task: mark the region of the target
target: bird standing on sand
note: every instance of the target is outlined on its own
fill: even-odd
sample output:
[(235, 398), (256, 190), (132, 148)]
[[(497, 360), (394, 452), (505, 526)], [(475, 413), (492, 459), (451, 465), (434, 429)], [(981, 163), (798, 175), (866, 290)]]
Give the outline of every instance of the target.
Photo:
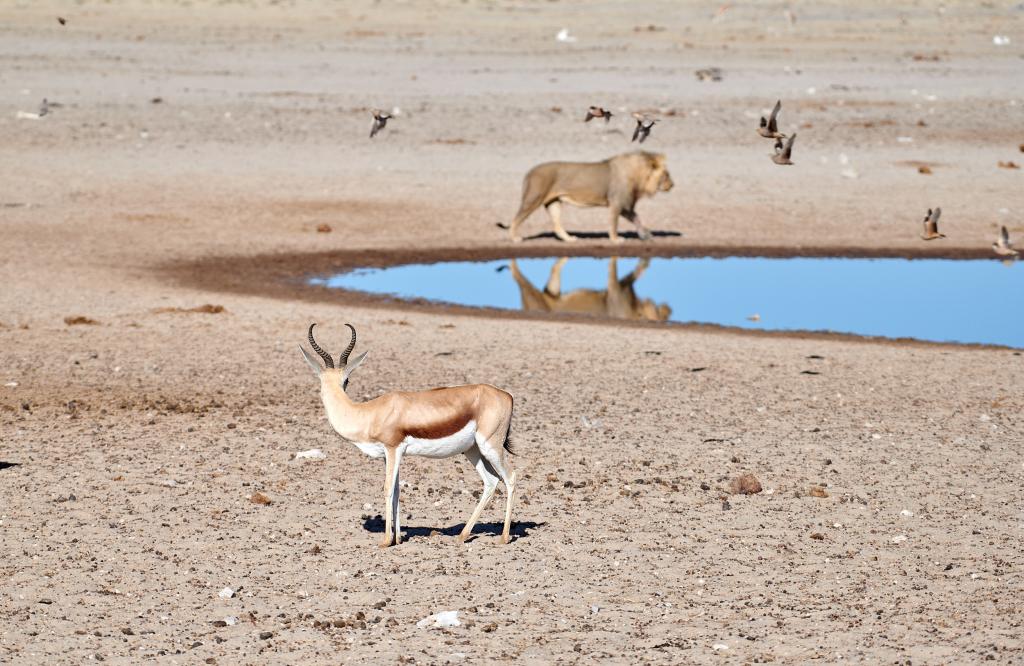
[(781, 108), (781, 100), (778, 100), (768, 119), (763, 116), (760, 119), (760, 126), (757, 133), (764, 138), (770, 138), (780, 139), (787, 138), (785, 134), (779, 132), (777, 126), (777, 116)]
[(606, 123), (608, 123), (613, 114), (609, 111), (597, 106), (590, 106), (584, 122), (588, 122), (594, 118), (603, 117)]
[(38, 116), (40, 117), (46, 116), (49, 112), (49, 106), (48, 99), (44, 98), (39, 108)]
[(924, 232), (921, 236), (922, 239), (927, 241), (946, 237), (945, 235), (938, 232), (938, 227), (937, 222), (941, 214), (941, 209), (937, 207), (933, 211), (930, 207), (924, 220)]
[(639, 139), (639, 143), (643, 143), (649, 135), (654, 125), (658, 120), (649, 118), (645, 115), (637, 113), (633, 113), (632, 116), (638, 122), (631, 140), (635, 142)]
[(1000, 233), (995, 243), (992, 244), (992, 248), (997, 255), (1004, 256), (1011, 256), (1015, 257), (1019, 255), (1018, 251), (1013, 249), (1009, 237), (1008, 232), (1006, 227), (1002, 225)]
[(371, 126), (370, 138), (372, 138), (380, 131), (385, 128), (387, 121), (393, 117), (389, 114), (378, 110), (372, 110), (373, 118), (374, 118), (372, 128)]
[(776, 139), (775, 147), (775, 154), (771, 156), (772, 161), (779, 165), (794, 165), (791, 160), (792, 146), (797, 134), (793, 134), (783, 145), (782, 138)]

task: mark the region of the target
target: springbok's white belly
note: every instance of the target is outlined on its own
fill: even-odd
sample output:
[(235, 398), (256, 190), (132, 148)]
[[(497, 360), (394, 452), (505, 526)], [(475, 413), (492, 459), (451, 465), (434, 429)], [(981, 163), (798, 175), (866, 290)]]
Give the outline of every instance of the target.
[(372, 458), (381, 458), (385, 456), (385, 451), (383, 445), (374, 443), (351, 442), (362, 452)]
[(464, 452), (475, 445), (476, 422), (471, 420), (459, 431), (446, 437), (435, 439), (421, 439), (407, 436), (403, 442), (406, 454), (420, 456), (436, 458), (443, 458)]

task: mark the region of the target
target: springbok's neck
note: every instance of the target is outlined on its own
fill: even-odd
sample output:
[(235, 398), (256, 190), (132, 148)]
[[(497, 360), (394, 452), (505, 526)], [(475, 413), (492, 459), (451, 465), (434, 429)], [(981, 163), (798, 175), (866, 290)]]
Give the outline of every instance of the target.
[(363, 431), (363, 424), (359, 407), (346, 393), (339, 382), (332, 380), (322, 382), (321, 393), (322, 400), (332, 427), (343, 437), (355, 441), (362, 441)]

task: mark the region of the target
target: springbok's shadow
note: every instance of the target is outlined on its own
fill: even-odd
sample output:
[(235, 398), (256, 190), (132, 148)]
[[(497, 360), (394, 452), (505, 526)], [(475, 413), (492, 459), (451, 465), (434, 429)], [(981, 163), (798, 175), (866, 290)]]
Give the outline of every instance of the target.
[[(573, 231), (569, 230), (570, 235), (574, 236), (581, 239), (608, 239), (608, 231), (597, 232), (591, 231)], [(557, 239), (557, 236), (552, 231), (546, 231), (523, 237), (524, 241), (547, 239)], [(681, 237), (683, 234), (677, 231), (657, 230), (651, 230), (652, 237)], [(625, 239), (639, 240), (639, 234), (635, 231), (619, 232), (619, 236)]]
[(15, 467), (20, 465), (20, 463), (12, 462), (0, 461), (0, 470), (6, 469), (11, 467)]
[[(402, 526), (402, 531), (405, 539), (416, 537), (428, 537), (435, 532), (447, 537), (454, 537), (459, 535), (465, 525), (465, 522), (447, 527)], [(514, 540), (529, 537), (529, 531), (547, 526), (546, 522), (539, 523), (531, 521), (513, 521), (509, 532)], [(473, 541), (479, 534), (488, 534), (498, 536), (502, 533), (504, 524), (496, 522), (487, 523), (479, 522), (475, 525), (468, 541)], [(363, 526), (366, 531), (373, 533), (383, 533), (385, 528), (385, 521), (382, 515), (378, 514), (373, 517), (364, 519)]]

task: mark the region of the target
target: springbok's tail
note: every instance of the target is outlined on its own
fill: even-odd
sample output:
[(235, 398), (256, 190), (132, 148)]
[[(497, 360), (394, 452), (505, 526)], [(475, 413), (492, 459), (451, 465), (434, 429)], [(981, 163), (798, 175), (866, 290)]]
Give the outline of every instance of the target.
[(496, 222), (496, 226), (503, 229), (509, 229), (510, 225), (508, 223), (500, 222)]
[(505, 438), (503, 443), (503, 447), (509, 454), (516, 455), (512, 449), (511, 442), (511, 434), (512, 414), (514, 410), (514, 397), (513, 400), (513, 405), (512, 409), (510, 409), (508, 426), (506, 432)]

